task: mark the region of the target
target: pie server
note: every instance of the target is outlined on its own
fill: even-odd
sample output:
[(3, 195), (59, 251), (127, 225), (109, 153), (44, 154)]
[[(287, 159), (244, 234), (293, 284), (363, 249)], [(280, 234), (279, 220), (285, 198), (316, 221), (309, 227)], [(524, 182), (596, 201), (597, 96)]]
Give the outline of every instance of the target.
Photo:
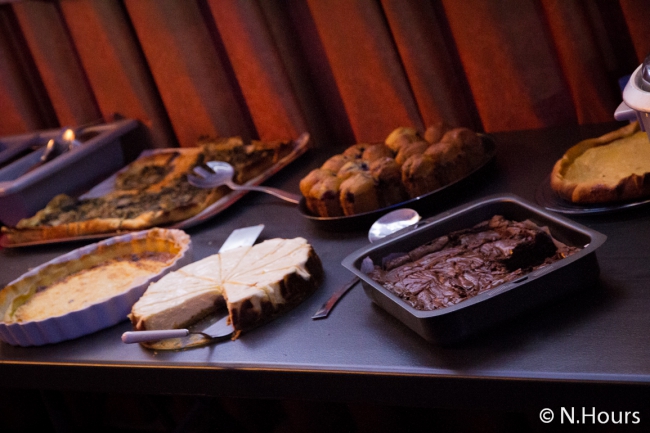
[(251, 246), (253, 245), (264, 228), (263, 224), (237, 229), (233, 231), (222, 245), (218, 252), (220, 253), (240, 247), (245, 246)]
[[(193, 334), (202, 335), (212, 341), (219, 341), (230, 338), (234, 330), (231, 324), (228, 323), (229, 316), (227, 315), (203, 330), (174, 329), (164, 330), (135, 331), (125, 332), (122, 336), (122, 341), (127, 344), (143, 342), (156, 341), (173, 338), (181, 338)], [(234, 230), (229, 236), (219, 250), (219, 253), (240, 247), (253, 245), (264, 227), (264, 224)]]
[(145, 342), (156, 341), (174, 338), (179, 338), (186, 337), (192, 334), (197, 334), (202, 336), (213, 342), (225, 340), (230, 338), (234, 330), (231, 324), (228, 322), (229, 316), (226, 315), (207, 328), (201, 331), (191, 331), (187, 329), (180, 329), (158, 330), (125, 332), (122, 336), (122, 341), (127, 344)]

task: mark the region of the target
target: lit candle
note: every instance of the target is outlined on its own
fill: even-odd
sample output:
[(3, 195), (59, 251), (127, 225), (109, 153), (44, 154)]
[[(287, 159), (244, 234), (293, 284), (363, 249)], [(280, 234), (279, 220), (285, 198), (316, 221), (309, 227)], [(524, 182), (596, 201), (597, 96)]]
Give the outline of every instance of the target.
[(68, 149), (70, 150), (80, 146), (81, 144), (76, 138), (75, 132), (72, 129), (68, 128), (63, 131), (62, 137), (63, 141), (68, 145)]

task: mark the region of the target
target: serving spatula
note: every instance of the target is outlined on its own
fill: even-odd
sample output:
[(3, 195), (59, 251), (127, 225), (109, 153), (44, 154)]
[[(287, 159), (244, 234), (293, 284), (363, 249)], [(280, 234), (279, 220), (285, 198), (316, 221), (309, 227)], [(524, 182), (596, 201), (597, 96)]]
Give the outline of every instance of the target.
[(211, 342), (215, 342), (230, 339), (234, 329), (228, 321), (229, 317), (227, 314), (210, 326), (201, 331), (195, 330), (193, 331), (186, 329), (153, 330), (125, 332), (122, 336), (122, 341), (128, 344), (163, 340), (167, 339), (187, 337), (192, 334), (201, 335)]

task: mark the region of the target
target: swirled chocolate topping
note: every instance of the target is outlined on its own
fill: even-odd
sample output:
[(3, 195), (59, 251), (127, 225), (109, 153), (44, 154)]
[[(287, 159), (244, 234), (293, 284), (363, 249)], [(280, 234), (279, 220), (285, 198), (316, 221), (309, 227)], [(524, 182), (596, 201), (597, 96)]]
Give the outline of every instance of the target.
[(528, 220), (521, 222), (511, 221), (497, 215), (468, 229), (453, 232), (435, 239), (405, 254), (392, 255), (384, 259), (382, 266), (376, 266), (369, 276), (415, 308), (421, 310), (433, 310), (453, 305), (575, 253), (579, 248), (566, 245), (554, 239), (546, 228), (540, 227)]

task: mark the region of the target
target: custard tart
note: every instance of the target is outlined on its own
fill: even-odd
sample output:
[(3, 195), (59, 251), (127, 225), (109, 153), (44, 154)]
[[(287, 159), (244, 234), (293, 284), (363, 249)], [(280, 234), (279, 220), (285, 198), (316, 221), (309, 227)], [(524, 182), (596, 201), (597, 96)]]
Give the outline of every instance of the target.
[(182, 230), (153, 229), (115, 237), (71, 251), (33, 269), (0, 290), (0, 339), (13, 345), (28, 346), (54, 343), (86, 335), (126, 320), (133, 304), (142, 296), (149, 284), (161, 278), (169, 272), (191, 262), (191, 238)]
[(561, 198), (574, 203), (587, 204), (606, 203), (639, 199), (650, 195), (650, 142), (646, 133), (640, 130), (638, 121), (599, 137), (585, 140), (571, 147), (555, 165), (551, 174), (551, 187)]

